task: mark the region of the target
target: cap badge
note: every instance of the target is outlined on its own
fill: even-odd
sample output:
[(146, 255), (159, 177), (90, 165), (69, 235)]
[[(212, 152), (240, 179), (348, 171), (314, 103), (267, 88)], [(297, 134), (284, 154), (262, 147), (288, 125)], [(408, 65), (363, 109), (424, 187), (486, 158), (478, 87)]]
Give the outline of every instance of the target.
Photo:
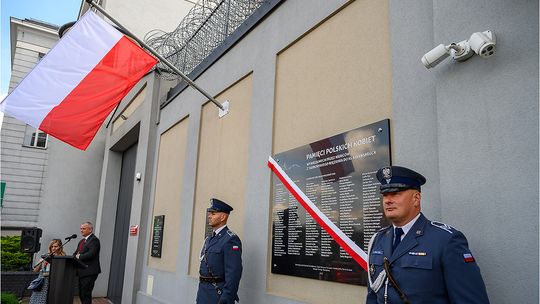
[(384, 167), (382, 170), (382, 172), (383, 176), (387, 183), (387, 184), (391, 182), (390, 181), (392, 177), (392, 172), (391, 167)]

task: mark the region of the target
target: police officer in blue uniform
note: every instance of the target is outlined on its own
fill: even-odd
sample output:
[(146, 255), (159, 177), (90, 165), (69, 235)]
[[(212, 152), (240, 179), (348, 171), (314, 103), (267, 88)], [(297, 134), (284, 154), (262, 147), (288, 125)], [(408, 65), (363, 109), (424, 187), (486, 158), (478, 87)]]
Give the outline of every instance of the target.
[(478, 266), (468, 246), (467, 240), (461, 232), (445, 224), (428, 220), (421, 212), (421, 186), (427, 181), (422, 175), (407, 168), (396, 166), (380, 168), (377, 173), (377, 178), (381, 183), (380, 192), (383, 196), (383, 206), (385, 217), (393, 224), (377, 232), (371, 240), (368, 250), (369, 280), (368, 293), (366, 303), (370, 304), (381, 303), (411, 303), (415, 304), (462, 303), (472, 304), (477, 303), (489, 303), (484, 283)]
[(242, 249), (241, 242), (238, 236), (226, 226), (229, 215), (233, 208), (229, 205), (219, 199), (213, 198), (211, 201), (211, 206), (207, 209), (209, 225), (213, 228), (213, 235), (206, 238), (200, 254), (199, 286), (197, 294), (196, 304), (233, 304), (239, 300), (237, 293), (242, 272), (242, 258), (241, 260)]

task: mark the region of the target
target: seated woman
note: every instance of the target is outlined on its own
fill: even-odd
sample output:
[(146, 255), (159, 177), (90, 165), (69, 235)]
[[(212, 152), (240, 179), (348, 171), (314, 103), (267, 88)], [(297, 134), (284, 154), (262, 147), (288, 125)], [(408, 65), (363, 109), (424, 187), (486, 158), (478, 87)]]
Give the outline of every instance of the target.
[[(41, 276), (45, 279), (42, 287), (40, 291), (33, 290), (29, 303), (30, 304), (45, 304), (47, 301), (47, 289), (48, 291), (50, 265), (46, 260), (41, 259), (35, 267), (33, 272), (40, 272), (39, 276)], [(54, 239), (49, 243), (48, 250), (48, 254), (52, 256), (64, 256), (66, 255), (62, 247), (62, 243), (60, 239)]]

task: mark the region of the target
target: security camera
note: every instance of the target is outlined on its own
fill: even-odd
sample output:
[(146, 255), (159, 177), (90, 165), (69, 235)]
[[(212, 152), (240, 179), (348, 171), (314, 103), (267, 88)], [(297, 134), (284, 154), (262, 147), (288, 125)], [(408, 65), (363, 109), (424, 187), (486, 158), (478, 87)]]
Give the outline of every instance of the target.
[(490, 30), (482, 32), (477, 32), (472, 34), (468, 41), (471, 48), (475, 53), (484, 58), (490, 57), (494, 54), (496, 41), (495, 36)]
[(457, 61), (464, 61), (471, 57), (475, 53), (484, 58), (492, 56), (495, 51), (495, 35), (489, 30), (487, 31), (474, 33), (470, 36), (469, 40), (465, 40), (457, 43), (452, 43), (448, 45), (441, 44), (436, 47), (424, 55), (421, 60), (426, 68), (433, 68), (445, 59), (450, 56)]
[(448, 50), (444, 44), (441, 44), (436, 47), (424, 55), (421, 60), (424, 65), (428, 69), (433, 67), (435, 66), (445, 59), (450, 55), (448, 51)]
[(434, 67), (448, 57), (452, 53), (456, 52), (458, 53), (463, 51), (460, 46), (456, 44), (452, 43), (453, 44), (447, 45), (441, 44), (436, 47), (424, 55), (421, 60), (424, 65), (427, 69)]
[(457, 47), (456, 48), (451, 50), (450, 54), (453, 59), (457, 61), (464, 61), (471, 57), (474, 53), (471, 50), (471, 48), (467, 40), (466, 40), (456, 43)]

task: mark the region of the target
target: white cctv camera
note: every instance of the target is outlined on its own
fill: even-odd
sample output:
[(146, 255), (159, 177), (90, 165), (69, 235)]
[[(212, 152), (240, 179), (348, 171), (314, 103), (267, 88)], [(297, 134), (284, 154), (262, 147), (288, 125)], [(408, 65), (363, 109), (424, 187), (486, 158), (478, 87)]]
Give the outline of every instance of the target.
[(473, 55), (473, 52), (484, 58), (492, 56), (495, 51), (495, 36), (490, 30), (482, 32), (477, 32), (472, 34), (469, 40), (465, 40), (458, 43), (452, 43), (448, 45), (441, 44), (436, 47), (424, 55), (421, 60), (425, 67), (429, 69), (434, 67), (445, 59), (450, 56), (457, 61), (465, 61)]
[(490, 30), (482, 32), (477, 32), (472, 34), (468, 41), (471, 48), (475, 53), (484, 58), (487, 58), (493, 55), (495, 51), (495, 46), (496, 42), (495, 36)]
[(449, 49), (443, 44), (441, 44), (436, 47), (424, 55), (421, 60), (424, 65), (427, 69), (434, 67), (445, 59), (450, 55), (449, 53)]
[(421, 60), (424, 65), (428, 69), (436, 66), (445, 59), (452, 54), (452, 55), (456, 54), (463, 53), (462, 47), (457, 44), (453, 43), (448, 45), (441, 44), (436, 47), (424, 55)]

